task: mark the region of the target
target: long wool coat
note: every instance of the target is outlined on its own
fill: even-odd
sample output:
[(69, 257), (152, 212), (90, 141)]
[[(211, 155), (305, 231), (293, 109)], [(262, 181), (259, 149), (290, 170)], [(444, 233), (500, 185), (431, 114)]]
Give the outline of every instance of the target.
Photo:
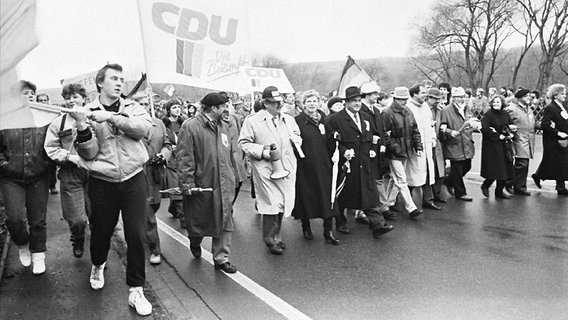
[(535, 120), (532, 112), (528, 106), (524, 106), (517, 102), (513, 102), (506, 109), (510, 116), (513, 124), (517, 126), (517, 131), (515, 132), (515, 136), (513, 140), (513, 147), (515, 158), (531, 159), (533, 158), (535, 143)]
[(325, 124), (325, 114), (320, 111), (320, 117), (319, 121), (312, 119), (304, 112), (300, 113), (295, 119), (301, 132), (303, 149), (306, 158), (298, 158), (297, 176), (296, 183), (296, 198), (295, 205), (292, 215), (298, 219), (303, 219), (326, 218), (338, 215), (337, 205), (332, 212), (331, 207), (331, 196), (332, 164), (331, 157), (326, 146), (326, 140), (324, 122)]
[(375, 208), (378, 204), (378, 192), (375, 181), (375, 167), (371, 165), (371, 161), (370, 152), (372, 148), (372, 136), (375, 131), (373, 121), (368, 115), (363, 112), (359, 112), (362, 133), (345, 109), (329, 116), (326, 125), (326, 132), (328, 143), (335, 145), (333, 137), (334, 132), (338, 132), (341, 136), (341, 140), (339, 144), (339, 152), (340, 156), (339, 167), (341, 168), (346, 161), (344, 154), (347, 149), (353, 149), (355, 153), (355, 157), (350, 160), (351, 173), (346, 174), (346, 179), (345, 186), (338, 198), (340, 208), (362, 209)]
[(436, 107), (429, 106), (432, 114), (433, 119), (435, 122), (434, 128), (437, 140), (435, 147), (433, 149), (433, 153), (435, 165), (435, 173), (437, 177), (445, 177), (445, 164), (444, 160), (443, 149), (440, 139), (440, 134), (441, 112), (442, 108), (440, 106)]
[[(155, 118), (151, 118), (152, 125), (146, 137), (142, 138), (150, 159), (154, 158), (159, 152), (163, 155), (166, 161), (170, 160), (172, 156), (171, 147), (171, 143), (166, 132), (166, 127), (160, 119)], [(147, 185), (147, 202), (150, 204), (160, 204), (161, 199), (161, 195), (159, 192), (162, 186), (162, 181), (165, 174), (165, 167), (162, 165), (157, 165), (147, 164), (144, 171), (145, 173)]]
[(481, 176), (487, 179), (504, 180), (510, 179), (514, 176), (514, 172), (512, 160), (512, 142), (498, 139), (500, 135), (507, 126), (512, 123), (508, 113), (504, 110), (489, 109), (484, 115), (481, 121), (482, 128), (481, 130), (482, 134), (481, 167)]
[[(436, 140), (436, 135), (432, 126), (432, 114), (428, 104), (424, 103), (420, 105), (416, 105), (412, 100), (408, 100), (407, 106), (413, 114), (417, 124), (418, 129), (420, 133), (421, 140), (423, 147), (423, 153), (422, 157), (419, 157), (415, 154), (408, 158), (405, 169), (407, 178), (408, 185), (414, 187), (434, 184), (435, 173), (434, 170), (434, 165), (433, 144)], [(427, 182), (427, 176), (429, 179)]]
[(385, 146), (385, 140), (383, 126), (383, 115), (380, 109), (374, 106), (369, 107), (363, 103), (360, 110), (361, 113), (366, 113), (373, 121), (376, 132), (373, 133), (373, 135), (378, 135), (380, 138), (377, 144), (372, 146), (372, 150), (376, 151), (376, 157), (371, 159), (371, 165), (376, 168), (376, 174), (375, 179), (377, 180), (382, 179), (383, 175), (387, 174), (390, 170), (388, 161), (385, 156), (385, 154), (380, 152), (380, 145)]
[(187, 225), (188, 235), (198, 237), (209, 236), (216, 237), (220, 235), (222, 231), (233, 231), (232, 208), (232, 202), (234, 198), (236, 184), (235, 177), (235, 170), (232, 164), (232, 150), (231, 139), (227, 123), (223, 121), (210, 121), (204, 114), (200, 113), (195, 117), (184, 122), (180, 131), (176, 156), (180, 173), (179, 182), (180, 189), (184, 191), (194, 187), (213, 188), (213, 192), (205, 192), (183, 196), (183, 206)]
[[(291, 140), (291, 136), (300, 131), (293, 117), (283, 113), (276, 119), (277, 127), (273, 122), (273, 116), (265, 110), (260, 111), (246, 118), (243, 124), (239, 138), (239, 143), (243, 151), (250, 156), (252, 174), (255, 191), (257, 208), (259, 213), (273, 215), (283, 212), (285, 216), (290, 216), (295, 204), (295, 188), (297, 164), (296, 158)], [(284, 169), (289, 171), (289, 175), (283, 179), (274, 180), (270, 178), (273, 171), (272, 161), (262, 160), (262, 154), (264, 147), (275, 143), (282, 154), (282, 162)]]
[(558, 131), (568, 133), (568, 108), (563, 108), (554, 101), (544, 109), (541, 125), (543, 132), (543, 157), (536, 174), (542, 179), (559, 180), (568, 180), (568, 148), (561, 147), (558, 142)]

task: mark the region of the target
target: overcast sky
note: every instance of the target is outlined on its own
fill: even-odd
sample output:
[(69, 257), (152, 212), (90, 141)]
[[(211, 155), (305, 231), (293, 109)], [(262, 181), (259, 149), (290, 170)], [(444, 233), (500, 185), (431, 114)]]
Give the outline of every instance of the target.
[[(407, 55), (413, 35), (414, 22), (427, 12), (435, 0), (247, 0), (249, 6), (250, 48), (253, 53), (272, 53), (288, 62), (343, 60), (349, 55), (356, 59)], [(144, 70), (144, 59), (136, 0), (37, 0), (37, 31), (41, 42), (18, 66), (20, 77), (36, 83), (40, 89), (58, 87), (61, 79), (97, 70), (108, 61), (122, 64), (128, 77), (134, 77)]]

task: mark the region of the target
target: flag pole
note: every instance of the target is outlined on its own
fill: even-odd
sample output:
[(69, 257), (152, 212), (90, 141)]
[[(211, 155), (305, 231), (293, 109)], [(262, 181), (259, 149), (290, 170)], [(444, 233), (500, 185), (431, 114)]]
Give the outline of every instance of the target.
[(150, 84), (148, 72), (147, 57), (145, 41), (143, 29), (141, 24), (142, 18), (140, 6), (140, 2), (144, 0), (137, 0), (138, 13), (139, 19), (139, 24), (141, 35), (142, 44), (143, 46), (144, 64), (146, 68), (146, 79), (147, 85), (150, 89), (148, 94), (150, 95), (150, 99), (149, 100), (152, 114), (151, 117), (155, 117), (155, 111), (153, 99), (153, 88)]

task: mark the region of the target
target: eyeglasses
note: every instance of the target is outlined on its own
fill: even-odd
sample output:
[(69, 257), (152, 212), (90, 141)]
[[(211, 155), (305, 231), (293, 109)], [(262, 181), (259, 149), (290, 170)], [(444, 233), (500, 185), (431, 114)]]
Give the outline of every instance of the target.
[(140, 103), (141, 106), (146, 106), (144, 107), (151, 105), (148, 103)]

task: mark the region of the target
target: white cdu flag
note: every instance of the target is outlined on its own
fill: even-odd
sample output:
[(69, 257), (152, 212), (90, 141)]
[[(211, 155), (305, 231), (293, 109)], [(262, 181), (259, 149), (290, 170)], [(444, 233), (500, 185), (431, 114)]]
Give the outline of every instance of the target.
[(205, 88), (220, 89), (220, 83), (227, 83), (226, 78), (237, 76), (240, 67), (250, 65), (250, 58), (248, 44), (248, 21), (246, 6), (246, 2), (227, 0), (139, 0), (138, 2), (148, 80), (153, 83), (161, 83), (182, 84)]

